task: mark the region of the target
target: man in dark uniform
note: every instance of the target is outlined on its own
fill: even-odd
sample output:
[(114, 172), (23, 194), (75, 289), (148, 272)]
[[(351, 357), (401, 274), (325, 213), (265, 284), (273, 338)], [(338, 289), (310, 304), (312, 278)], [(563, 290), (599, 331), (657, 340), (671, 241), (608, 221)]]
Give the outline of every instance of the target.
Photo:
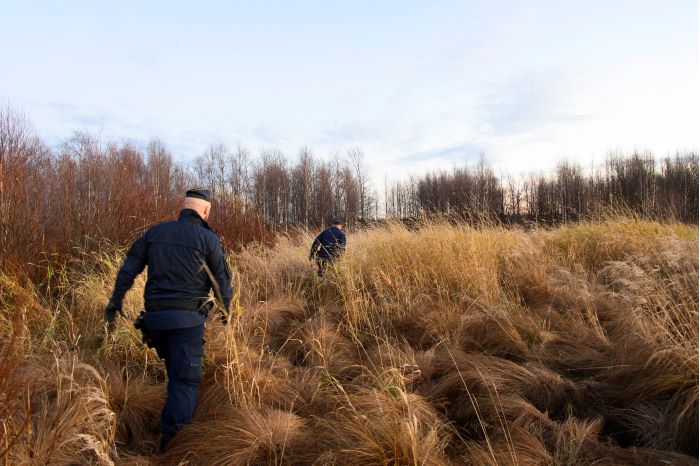
[(309, 260), (316, 259), (318, 269), (317, 273), (319, 277), (322, 277), (326, 268), (331, 264), (339, 259), (344, 252), (346, 244), (346, 240), (345, 235), (342, 230), (343, 228), (343, 221), (336, 219), (329, 228), (320, 233), (312, 243)]
[(206, 221), (211, 209), (211, 192), (203, 189), (187, 190), (183, 208), (177, 220), (159, 224), (151, 228), (132, 245), (117, 275), (113, 294), (105, 310), (105, 319), (110, 326), (121, 311), (123, 298), (132, 285), (136, 277), (148, 265), (148, 276), (144, 292), (145, 312), (140, 322), (144, 337), (148, 336), (150, 346), (155, 346), (158, 354), (165, 362), (168, 376), (167, 398), (162, 413), (161, 424), (161, 451), (180, 428), (191, 419), (196, 404), (201, 373), (204, 327), (209, 307), (208, 297), (212, 287), (223, 308), (228, 309), (232, 297), (231, 276), (219, 237)]

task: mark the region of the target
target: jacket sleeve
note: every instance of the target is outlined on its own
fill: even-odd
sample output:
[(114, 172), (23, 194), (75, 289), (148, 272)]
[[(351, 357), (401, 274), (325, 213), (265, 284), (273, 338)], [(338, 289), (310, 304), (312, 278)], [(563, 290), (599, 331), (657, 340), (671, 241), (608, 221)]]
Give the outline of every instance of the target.
[(146, 233), (133, 243), (127, 254), (123, 263), (117, 274), (114, 289), (110, 301), (120, 307), (126, 293), (132, 286), (136, 277), (143, 271), (147, 263), (148, 244), (146, 238)]
[(226, 255), (221, 244), (217, 239), (212, 246), (206, 260), (209, 269), (216, 282), (224, 307), (228, 310), (232, 297), (232, 290), (231, 281), (232, 277), (227, 262)]
[(339, 240), (339, 244), (340, 252), (343, 253), (345, 252), (346, 242), (346, 238), (345, 234), (341, 231), (341, 234)]
[(310, 257), (314, 257), (318, 249), (318, 248), (321, 243), (320, 239), (321, 239), (322, 234), (319, 234), (312, 243), (310, 251)]

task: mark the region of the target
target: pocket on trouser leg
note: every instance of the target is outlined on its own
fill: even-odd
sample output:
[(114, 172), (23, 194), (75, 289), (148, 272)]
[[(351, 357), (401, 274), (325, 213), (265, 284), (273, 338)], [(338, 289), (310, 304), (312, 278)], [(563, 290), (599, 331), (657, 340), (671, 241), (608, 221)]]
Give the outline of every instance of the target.
[(201, 350), (197, 351), (190, 348), (185, 348), (178, 356), (177, 360), (172, 360), (171, 362), (175, 377), (181, 382), (190, 385), (196, 385), (200, 382), (202, 374), (202, 367), (201, 363), (203, 354)]

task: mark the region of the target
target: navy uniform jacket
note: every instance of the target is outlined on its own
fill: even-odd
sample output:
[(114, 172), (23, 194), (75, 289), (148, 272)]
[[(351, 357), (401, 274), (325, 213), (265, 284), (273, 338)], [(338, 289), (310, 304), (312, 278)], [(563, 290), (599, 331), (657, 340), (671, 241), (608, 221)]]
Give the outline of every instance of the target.
[[(228, 308), (232, 297), (231, 276), (219, 237), (194, 210), (185, 209), (180, 212), (178, 220), (158, 224), (150, 229), (132, 245), (117, 276), (111, 302), (120, 305), (126, 293), (131, 287), (137, 275), (148, 265), (148, 276), (144, 292), (145, 308), (149, 310), (149, 303), (158, 303), (161, 309), (148, 311), (143, 318), (147, 326), (154, 329), (185, 328), (201, 324), (206, 320), (206, 315), (191, 309), (187, 310), (177, 305), (167, 308), (168, 300), (196, 302), (207, 298), (213, 285), (218, 287), (224, 306)], [(207, 267), (215, 281), (211, 282)]]
[[(330, 227), (319, 234), (311, 245), (311, 255), (326, 260), (335, 260), (341, 256), (345, 249), (346, 243), (345, 235), (342, 230), (335, 227)], [(320, 244), (321, 248), (316, 253), (316, 249)]]

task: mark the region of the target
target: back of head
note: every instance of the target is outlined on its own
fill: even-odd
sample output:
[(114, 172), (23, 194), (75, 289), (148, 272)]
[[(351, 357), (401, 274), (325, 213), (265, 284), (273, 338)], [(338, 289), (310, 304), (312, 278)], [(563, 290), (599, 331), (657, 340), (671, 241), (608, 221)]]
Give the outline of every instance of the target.
[(197, 212), (204, 221), (208, 219), (211, 209), (211, 193), (209, 190), (200, 188), (194, 188), (187, 191), (185, 195), (185, 199), (183, 205), (183, 209), (191, 209)]

